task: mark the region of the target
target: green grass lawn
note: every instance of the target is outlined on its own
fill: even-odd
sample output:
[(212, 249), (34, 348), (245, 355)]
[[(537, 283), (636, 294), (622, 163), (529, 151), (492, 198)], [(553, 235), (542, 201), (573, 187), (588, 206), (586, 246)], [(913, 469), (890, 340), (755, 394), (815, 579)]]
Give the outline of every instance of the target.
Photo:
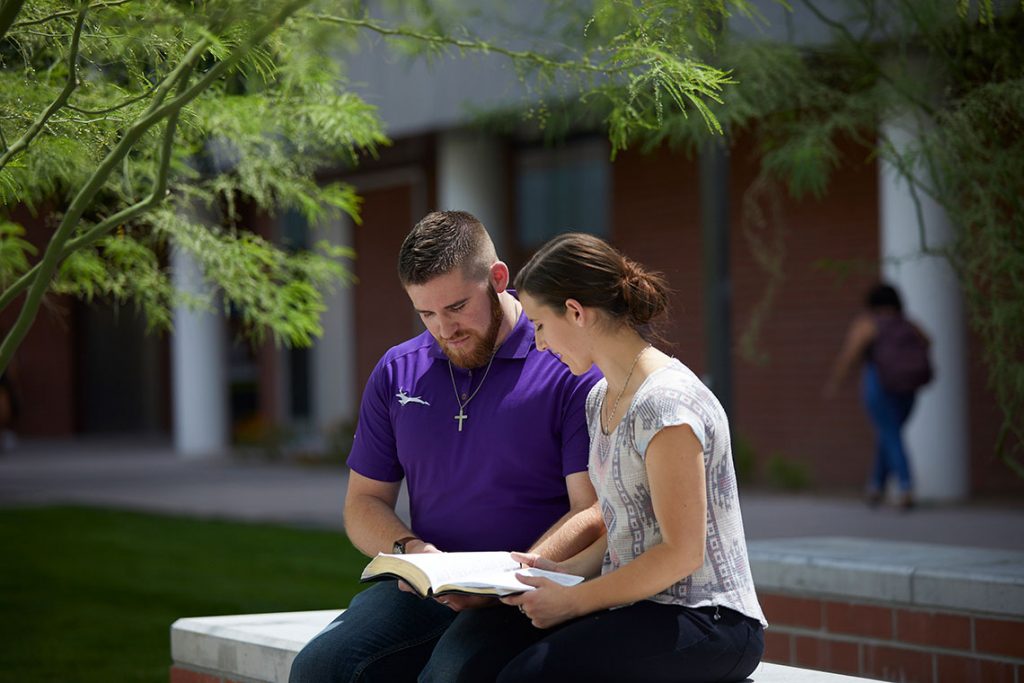
[(169, 627), (178, 617), (340, 608), (359, 590), (358, 576), (366, 561), (339, 532), (294, 529), (278, 526), (208, 521), (75, 507), (0, 510), (0, 681), (73, 683), (78, 682), (167, 681), (170, 662)]

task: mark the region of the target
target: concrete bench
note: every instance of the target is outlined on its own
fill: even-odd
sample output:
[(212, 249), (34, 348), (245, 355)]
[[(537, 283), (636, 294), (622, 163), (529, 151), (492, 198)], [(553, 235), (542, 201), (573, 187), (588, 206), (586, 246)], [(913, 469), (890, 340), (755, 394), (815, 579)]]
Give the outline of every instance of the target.
[[(291, 662), (301, 647), (339, 614), (340, 610), (186, 618), (178, 619), (171, 627), (171, 651), (174, 664), (171, 670), (171, 683), (286, 683)], [(755, 683), (852, 683), (866, 679), (827, 673), (763, 662), (750, 679)]]
[[(758, 594), (771, 626), (767, 631), (765, 661), (752, 677), (756, 683), (816, 681), (831, 682), (878, 679), (908, 681), (1024, 681), (1024, 552), (845, 538), (800, 538), (750, 542), (751, 565)], [(179, 619), (172, 627), (172, 683), (264, 683), (286, 681), (292, 659), (306, 642), (339, 614), (338, 609), (326, 611)]]

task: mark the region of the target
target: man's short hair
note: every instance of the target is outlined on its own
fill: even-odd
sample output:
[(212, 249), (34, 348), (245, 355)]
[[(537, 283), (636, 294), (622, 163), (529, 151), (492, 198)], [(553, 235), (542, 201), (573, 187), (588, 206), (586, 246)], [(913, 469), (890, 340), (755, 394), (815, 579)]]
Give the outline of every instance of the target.
[(399, 252), (398, 273), (403, 286), (424, 284), (434, 278), (461, 269), (465, 278), (471, 280), (485, 279), (497, 257), (493, 244), (483, 224), (472, 214), (462, 211), (435, 211), (427, 215), (416, 224), (404, 240)]

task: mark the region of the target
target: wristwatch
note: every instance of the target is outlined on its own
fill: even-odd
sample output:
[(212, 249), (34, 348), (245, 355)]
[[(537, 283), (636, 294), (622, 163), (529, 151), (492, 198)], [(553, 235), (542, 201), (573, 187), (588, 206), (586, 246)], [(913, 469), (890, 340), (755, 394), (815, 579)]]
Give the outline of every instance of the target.
[(393, 554), (406, 554), (406, 544), (414, 540), (421, 540), (417, 537), (413, 536), (406, 536), (393, 542), (392, 551)]

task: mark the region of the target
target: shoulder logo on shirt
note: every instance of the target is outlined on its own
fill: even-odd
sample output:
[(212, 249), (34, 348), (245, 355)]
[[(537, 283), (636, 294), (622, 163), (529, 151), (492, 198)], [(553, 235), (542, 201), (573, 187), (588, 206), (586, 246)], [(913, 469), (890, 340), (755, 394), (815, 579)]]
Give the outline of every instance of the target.
[(410, 396), (404, 390), (400, 390), (395, 396), (397, 397), (401, 406), (404, 406), (410, 403), (420, 404), (427, 406), (431, 405), (420, 397)]

